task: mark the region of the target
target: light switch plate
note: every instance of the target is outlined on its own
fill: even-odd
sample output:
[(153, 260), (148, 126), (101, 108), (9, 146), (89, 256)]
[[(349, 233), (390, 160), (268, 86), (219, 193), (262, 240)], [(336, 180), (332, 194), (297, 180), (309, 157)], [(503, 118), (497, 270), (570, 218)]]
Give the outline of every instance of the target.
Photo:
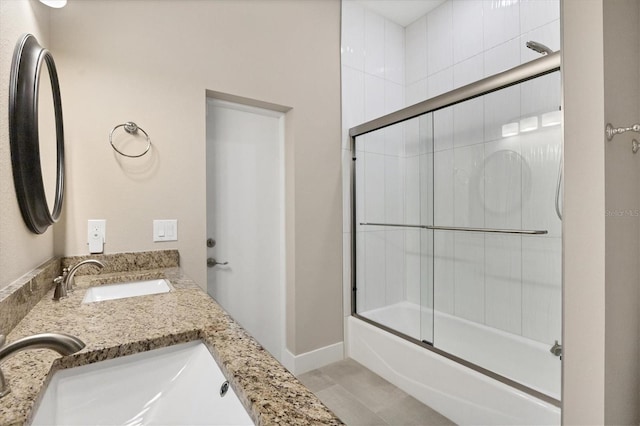
[(177, 225), (177, 220), (153, 220), (153, 242), (172, 241), (177, 241), (178, 230)]

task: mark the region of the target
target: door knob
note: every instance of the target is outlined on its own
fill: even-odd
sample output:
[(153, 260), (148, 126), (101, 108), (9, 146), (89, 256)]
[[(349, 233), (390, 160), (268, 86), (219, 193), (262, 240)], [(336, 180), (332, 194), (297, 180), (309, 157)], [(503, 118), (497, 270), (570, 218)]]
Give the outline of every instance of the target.
[(207, 261), (207, 266), (209, 267), (213, 267), (217, 265), (226, 265), (229, 263), (227, 262), (219, 262), (214, 258), (208, 258)]

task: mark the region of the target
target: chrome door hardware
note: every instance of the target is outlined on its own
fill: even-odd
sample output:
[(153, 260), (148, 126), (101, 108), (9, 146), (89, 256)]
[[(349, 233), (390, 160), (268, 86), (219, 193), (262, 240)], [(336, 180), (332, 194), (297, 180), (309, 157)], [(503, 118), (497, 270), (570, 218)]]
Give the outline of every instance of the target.
[(226, 395), (229, 389), (229, 383), (230, 382), (226, 381), (221, 385), (220, 392), (220, 396), (223, 397)]
[(229, 263), (227, 262), (219, 262), (214, 258), (208, 258), (207, 261), (207, 266), (209, 267), (213, 267), (217, 265), (226, 265)]
[[(612, 141), (613, 138), (618, 134), (629, 132), (635, 132), (640, 133), (640, 123), (634, 124), (628, 127), (624, 127), (614, 128), (609, 122), (605, 129), (605, 133), (608, 141)], [(631, 147), (632, 149), (632, 153), (635, 154), (640, 150), (640, 143), (635, 139), (633, 138)]]
[(609, 122), (606, 126), (605, 131), (608, 141), (611, 141), (615, 135), (631, 131), (635, 132), (640, 133), (640, 123), (635, 124), (628, 127), (624, 127), (614, 128)]
[(208, 247), (210, 248), (215, 247), (216, 243), (216, 241), (212, 238), (208, 238), (206, 242), (207, 246)]

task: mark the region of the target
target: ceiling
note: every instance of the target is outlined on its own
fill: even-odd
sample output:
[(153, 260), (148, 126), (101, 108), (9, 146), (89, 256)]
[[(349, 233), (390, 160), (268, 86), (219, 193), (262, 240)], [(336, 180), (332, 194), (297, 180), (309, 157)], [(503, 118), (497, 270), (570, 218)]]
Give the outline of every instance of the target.
[(355, 0), (359, 3), (371, 10), (400, 25), (405, 27), (441, 4), (446, 0)]

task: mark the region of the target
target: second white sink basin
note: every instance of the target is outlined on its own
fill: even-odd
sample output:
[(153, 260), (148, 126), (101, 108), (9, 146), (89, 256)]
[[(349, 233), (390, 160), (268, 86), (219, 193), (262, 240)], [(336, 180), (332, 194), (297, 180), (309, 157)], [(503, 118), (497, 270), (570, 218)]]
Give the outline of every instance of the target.
[(155, 280), (140, 281), (117, 284), (92, 287), (88, 289), (83, 299), (82, 303), (88, 303), (132, 297), (171, 292), (171, 287), (169, 283), (166, 279), (153, 279)]
[(196, 341), (59, 371), (55, 373), (47, 387), (33, 418), (32, 425), (124, 425), (131, 426), (154, 425), (255, 425), (232, 388), (225, 384), (226, 379), (204, 344)]

